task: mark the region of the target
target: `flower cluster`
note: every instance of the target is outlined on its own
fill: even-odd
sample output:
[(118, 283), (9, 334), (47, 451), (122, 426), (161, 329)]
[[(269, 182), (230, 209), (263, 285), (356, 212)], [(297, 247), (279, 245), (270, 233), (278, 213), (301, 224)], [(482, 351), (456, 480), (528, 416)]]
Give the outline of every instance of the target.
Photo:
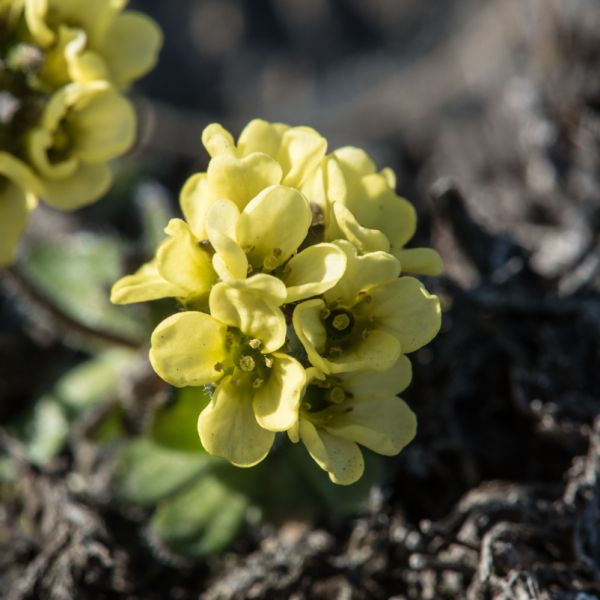
[(152, 20), (134, 11), (123, 11), (128, 0), (0, 0), (0, 267), (12, 261), (16, 244), (26, 225), (28, 217), (40, 198), (55, 208), (70, 210), (91, 203), (107, 191), (112, 179), (109, 161), (127, 150), (134, 141), (136, 119), (131, 104), (122, 94), (122, 90), (154, 66), (162, 37), (160, 31)]
[(236, 141), (218, 123), (206, 127), (202, 140), (211, 157), (207, 171), (191, 176), (182, 189), (180, 201), (185, 220), (172, 219), (166, 228), (167, 239), (160, 245), (153, 260), (114, 284), (112, 302), (130, 303), (174, 296), (182, 309), (158, 324), (151, 338), (150, 360), (157, 374), (173, 386), (208, 386), (212, 391), (211, 401), (199, 416), (198, 431), (205, 450), (246, 468), (263, 460), (272, 447), (277, 432), (286, 432), (293, 442), (302, 441), (313, 458), (335, 483), (349, 484), (361, 477), (365, 465), (358, 444), (384, 455), (395, 455), (415, 436), (416, 420), (406, 403), (396, 396), (411, 382), (411, 364), (406, 355), (428, 343), (440, 329), (440, 301), (410, 274), (440, 274), (442, 261), (433, 249), (404, 249), (415, 230), (415, 208), (394, 193), (394, 174), (388, 169), (378, 172), (366, 152), (349, 146), (328, 154), (326, 140), (313, 129), (253, 120)]

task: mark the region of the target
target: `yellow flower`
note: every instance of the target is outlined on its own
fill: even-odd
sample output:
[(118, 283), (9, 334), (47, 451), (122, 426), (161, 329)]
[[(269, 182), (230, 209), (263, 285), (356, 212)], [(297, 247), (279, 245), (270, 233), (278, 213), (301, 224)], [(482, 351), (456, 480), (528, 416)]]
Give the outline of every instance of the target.
[(71, 84), (60, 89), (52, 96), (43, 113), (40, 123), (26, 135), (26, 149), (29, 160), (43, 184), (45, 201), (54, 207), (68, 210), (81, 207), (95, 200), (107, 191), (112, 179), (111, 170), (107, 161), (125, 152), (133, 144), (135, 132), (135, 115), (130, 103), (106, 82), (97, 81), (85, 84)]
[(286, 293), (284, 284), (273, 276), (258, 274), (248, 279), (229, 284), (219, 283), (213, 287), (209, 298), (210, 314), (192, 311), (175, 314), (159, 324), (152, 335), (150, 359), (155, 370), (164, 380), (176, 386), (216, 385), (211, 401), (199, 416), (198, 431), (203, 445), (209, 453), (225, 458), (237, 466), (248, 467), (258, 463), (267, 455), (274, 441), (275, 432), (289, 430), (297, 420), (300, 397), (305, 381), (305, 371), (301, 364), (290, 356), (280, 351), (286, 340), (286, 323), (279, 306), (284, 302)]
[(275, 185), (265, 189), (256, 196), (240, 211), (235, 203), (229, 200), (218, 200), (207, 210), (205, 227), (208, 239), (215, 252), (213, 264), (221, 279), (225, 281), (245, 278), (248, 273), (277, 273), (287, 287), (287, 302), (295, 301), (322, 293), (336, 284), (344, 273), (346, 262), (345, 254), (336, 245), (324, 243), (313, 245), (295, 254), (308, 235), (312, 217), (308, 202), (304, 196), (295, 189), (279, 185)]
[(431, 248), (404, 249), (405, 244), (414, 236), (416, 225), (416, 213), (413, 206), (395, 193), (395, 175), (390, 168), (377, 172), (372, 160), (363, 150), (352, 147), (343, 147), (328, 155), (322, 163), (321, 169), (314, 174), (301, 190), (322, 210), (325, 229), (325, 241), (348, 239), (362, 253), (377, 251), (389, 252), (401, 261), (403, 272), (430, 275), (439, 275), (443, 269), (441, 257)]
[(295, 308), (293, 316), (294, 329), (307, 354), (309, 361), (325, 373), (336, 373), (367, 369), (383, 371), (391, 367), (401, 353), (410, 353), (428, 343), (438, 332), (440, 325), (440, 307), (438, 298), (428, 293), (419, 281), (411, 277), (398, 277), (400, 270), (400, 262), (389, 254), (379, 251), (359, 256), (354, 245), (342, 240), (335, 243), (347, 254), (346, 272), (338, 284), (324, 293), (324, 297), (305, 301)]
[(46, 62), (40, 75), (43, 81), (54, 88), (72, 81), (82, 83), (103, 79), (110, 81), (119, 88), (125, 87), (150, 70), (156, 62), (158, 52), (162, 44), (162, 34), (155, 22), (143, 14), (133, 11), (123, 11), (128, 0), (25, 0), (25, 17), (28, 28), (35, 42), (45, 50)]
[(380, 454), (390, 456), (397, 454), (414, 438), (416, 431), (416, 418), (405, 402), (395, 396), (407, 387), (411, 379), (411, 362), (401, 354), (394, 366), (385, 372), (366, 371), (326, 376), (314, 367), (307, 370), (307, 384), (301, 405), (298, 423), (287, 432), (293, 442), (302, 441), (312, 457), (322, 469), (328, 472), (330, 478), (334, 483), (346, 485), (353, 483), (361, 477), (364, 469), (363, 457), (358, 444)]
[(0, 151), (0, 267), (8, 265), (12, 262), (16, 245), (26, 226), (29, 214), (37, 204), (36, 194), (40, 193), (40, 184), (28, 168), (10, 154)]
[(176, 298), (187, 307), (204, 308), (208, 295), (213, 285), (217, 280), (217, 275), (212, 266), (211, 257), (208, 251), (192, 233), (187, 223), (179, 219), (172, 219), (164, 230), (170, 237), (159, 246), (155, 259), (141, 267), (136, 273), (124, 277), (115, 283), (111, 292), (111, 302), (119, 304), (126, 304), (172, 297)]
[(326, 151), (326, 140), (310, 127), (291, 127), (281, 124), (271, 124), (258, 119), (250, 122), (241, 134), (236, 145), (231, 134), (218, 124), (212, 124), (205, 128), (202, 138), (204, 145), (212, 157), (206, 173), (199, 173), (190, 178), (182, 190), (180, 201), (185, 218), (199, 239), (206, 239), (205, 221), (207, 211), (214, 202), (220, 199), (227, 199), (234, 203), (240, 211), (257, 195), (270, 186), (279, 185), (299, 189), (318, 167)]

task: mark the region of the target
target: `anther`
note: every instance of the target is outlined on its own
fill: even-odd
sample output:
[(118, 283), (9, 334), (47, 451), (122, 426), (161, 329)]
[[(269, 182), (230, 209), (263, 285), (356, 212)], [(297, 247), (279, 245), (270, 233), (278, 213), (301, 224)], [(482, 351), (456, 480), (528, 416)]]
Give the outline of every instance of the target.
[(250, 340), (248, 344), (252, 349), (259, 349), (262, 344), (261, 340), (258, 339), (258, 338), (254, 338)]

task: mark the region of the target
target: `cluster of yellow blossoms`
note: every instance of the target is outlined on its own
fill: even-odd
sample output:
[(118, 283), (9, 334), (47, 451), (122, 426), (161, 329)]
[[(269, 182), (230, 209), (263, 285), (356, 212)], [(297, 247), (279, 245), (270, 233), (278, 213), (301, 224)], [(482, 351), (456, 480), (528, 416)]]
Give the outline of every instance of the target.
[(108, 161), (125, 152), (133, 143), (136, 121), (132, 105), (120, 92), (153, 66), (162, 42), (161, 32), (152, 20), (134, 11), (123, 11), (128, 0), (0, 0), (0, 267), (12, 261), (16, 244), (26, 225), (29, 214), (40, 198), (55, 208), (70, 210), (89, 204), (108, 190), (112, 176)]
[(361, 477), (365, 466), (358, 444), (384, 455), (395, 455), (416, 435), (415, 415), (397, 395), (409, 385), (412, 365), (406, 355), (428, 343), (440, 329), (440, 303), (412, 274), (439, 275), (442, 261), (432, 248), (404, 249), (416, 228), (414, 207), (394, 193), (394, 173), (388, 169), (378, 172), (366, 152), (349, 146), (327, 154), (327, 141), (313, 129), (253, 120), (235, 143), (230, 133), (216, 123), (205, 128), (202, 141), (212, 157), (206, 172), (193, 175), (182, 189), (180, 201), (185, 220), (172, 219), (165, 230), (169, 237), (160, 245), (153, 260), (114, 284), (112, 302), (129, 303), (174, 296), (183, 309), (160, 323), (152, 334), (150, 360), (158, 375), (174, 386), (210, 386), (212, 400), (199, 416), (198, 433), (205, 450), (244, 468), (261, 462), (272, 448), (276, 432), (286, 432), (293, 442), (302, 441), (313, 458), (335, 483), (349, 484)]

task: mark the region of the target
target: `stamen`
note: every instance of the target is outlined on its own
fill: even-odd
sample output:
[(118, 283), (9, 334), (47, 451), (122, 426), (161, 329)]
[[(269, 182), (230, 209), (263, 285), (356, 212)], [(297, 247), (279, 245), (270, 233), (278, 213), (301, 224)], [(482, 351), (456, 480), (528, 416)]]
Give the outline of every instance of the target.
[(223, 370), (223, 366), (221, 362), (217, 362), (214, 366), (214, 370), (218, 372), (220, 372)]
[(262, 344), (261, 340), (260, 340), (257, 338), (253, 338), (248, 343), (251, 348), (257, 350), (255, 349), (259, 349)]
[(264, 379), (263, 379), (259, 377), (259, 378), (254, 379), (252, 383), (253, 388), (257, 388), (261, 387), (264, 382)]

